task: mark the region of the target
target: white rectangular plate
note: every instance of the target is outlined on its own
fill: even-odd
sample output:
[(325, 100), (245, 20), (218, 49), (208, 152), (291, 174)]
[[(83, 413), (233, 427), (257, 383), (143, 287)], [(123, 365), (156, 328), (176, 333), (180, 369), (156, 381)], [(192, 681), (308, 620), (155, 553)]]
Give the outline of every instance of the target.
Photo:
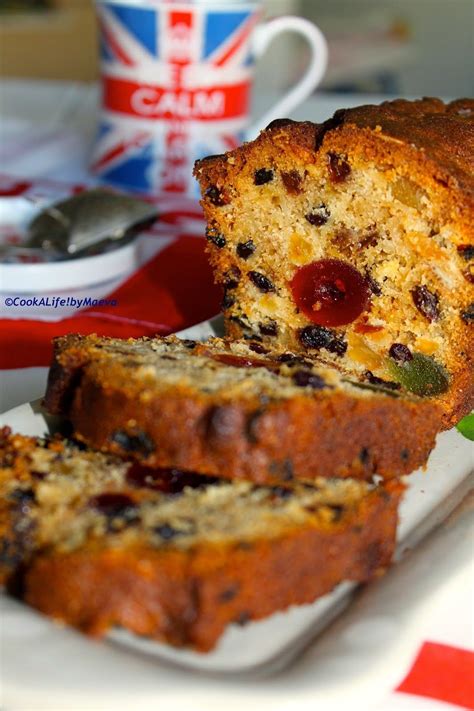
[[(157, 679), (170, 672), (170, 664), (178, 675), (181, 667), (224, 677), (261, 676), (284, 668), (325, 627), (348, 605), (354, 594), (355, 586), (345, 582), (330, 594), (312, 604), (293, 608), (242, 628), (229, 627), (215, 650), (206, 655), (175, 649), (159, 643), (139, 638), (121, 630), (113, 631), (101, 646), (85, 640), (74, 640), (75, 633), (57, 627), (22, 605), (5, 597), (1, 599), (2, 612), (5, 620), (9, 645), (28, 640), (28, 649), (35, 650), (35, 639), (29, 639), (29, 630), (41, 629), (40, 635), (43, 652), (41, 666), (48, 677), (54, 670), (54, 654), (49, 658), (49, 650), (56, 649), (62, 638), (65, 646), (72, 645), (84, 650), (88, 647), (106, 663), (118, 659), (122, 653), (132, 656), (136, 664), (156, 664)], [(426, 471), (418, 471), (409, 477), (409, 488), (401, 507), (397, 554), (398, 560), (447, 516), (469, 490), (469, 475), (473, 468), (474, 458), (473, 444), (454, 430), (439, 435), (437, 445), (430, 458)], [(15, 431), (31, 435), (43, 435), (48, 427), (38, 402), (21, 405), (0, 416), (0, 425), (9, 425)], [(191, 338), (201, 339), (220, 331), (220, 323), (219, 319), (186, 330), (181, 335)], [(65, 665), (74, 663), (74, 655), (63, 661)], [(397, 565), (390, 571), (389, 576), (397, 576)]]

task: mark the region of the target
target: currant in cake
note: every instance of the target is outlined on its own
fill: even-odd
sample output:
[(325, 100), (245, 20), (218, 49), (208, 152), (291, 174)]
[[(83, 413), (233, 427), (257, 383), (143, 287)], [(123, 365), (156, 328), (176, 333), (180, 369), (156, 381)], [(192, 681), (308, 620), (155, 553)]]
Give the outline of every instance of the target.
[(258, 341), (212, 339), (203, 343), (179, 339), (175, 336), (125, 340), (73, 335), (57, 339), (45, 399), (46, 410), (70, 421), (75, 436), (94, 448), (130, 457), (152, 467), (176, 467), (224, 477), (249, 479), (259, 483), (277, 483), (295, 478), (350, 477), (370, 479), (375, 473), (387, 478), (403, 475), (424, 464), (433, 446), (441, 418), (439, 407), (431, 401), (400, 393), (397, 382), (377, 381), (362, 384), (335, 368), (315, 363), (310, 354), (271, 350)]
[(0, 580), (40, 611), (98, 637), (116, 626), (175, 645), (206, 651), (212, 648), (229, 624), (242, 625), (296, 604), (309, 603), (344, 580), (364, 581), (380, 574), (389, 563), (394, 549), (398, 505), (403, 487), (394, 480), (383, 487), (352, 480), (320, 480), (262, 488), (247, 482), (230, 482), (173, 470), (150, 470), (112, 456), (85, 450), (61, 440), (36, 439), (12, 434), (6, 428), (0, 432)]
[(443, 405), (445, 427), (455, 422), (474, 406), (474, 101), (465, 99), (446, 104), (434, 98), (411, 102), (401, 100), (339, 111), (323, 125), (277, 119), (254, 141), (224, 155), (210, 157), (196, 163), (195, 174), (201, 187), (209, 252), (217, 280), (224, 288), (223, 308), (229, 337), (248, 338), (314, 354), (328, 362), (342, 364), (363, 382), (395, 381), (416, 395), (435, 398)]

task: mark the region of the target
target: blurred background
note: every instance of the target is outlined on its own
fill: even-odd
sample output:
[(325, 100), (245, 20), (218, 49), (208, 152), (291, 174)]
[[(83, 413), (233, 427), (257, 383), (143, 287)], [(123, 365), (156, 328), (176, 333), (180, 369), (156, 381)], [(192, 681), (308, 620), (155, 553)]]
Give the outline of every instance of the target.
[[(291, 13), (311, 19), (319, 25), (328, 38), (330, 50), (329, 69), (321, 89), (325, 91), (401, 94), (406, 95), (473, 96), (474, 89), (474, 0), (265, 0), (265, 12), (268, 17)], [(97, 78), (97, 32), (92, 0), (0, 0), (0, 75), (5, 77), (68, 79), (88, 82)], [(292, 83), (306, 61), (306, 47), (296, 39), (289, 38), (275, 42), (259, 66), (258, 83), (267, 88), (281, 89)], [(276, 75), (274, 68), (276, 64), (285, 69)], [(282, 52), (287, 61), (281, 62)]]

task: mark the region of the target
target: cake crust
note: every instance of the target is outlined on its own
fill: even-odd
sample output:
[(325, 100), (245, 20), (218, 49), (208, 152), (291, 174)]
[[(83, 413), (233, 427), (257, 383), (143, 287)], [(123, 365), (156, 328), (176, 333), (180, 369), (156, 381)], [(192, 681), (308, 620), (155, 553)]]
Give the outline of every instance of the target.
[[(323, 125), (277, 119), (255, 140), (231, 152), (199, 161), (194, 169), (203, 195), (202, 203), (208, 223), (208, 249), (217, 282), (223, 285), (227, 334), (234, 339), (250, 334), (288, 347), (303, 349), (297, 333), (308, 321), (294, 305), (289, 288), (293, 274), (304, 264), (327, 256), (349, 262), (363, 274), (369, 272), (371, 286), (378, 290), (370, 295), (370, 308), (353, 324), (335, 329), (350, 341), (347, 354), (341, 359), (360, 375), (369, 368), (361, 352), (374, 351), (378, 358), (373, 370), (378, 377), (386, 377), (390, 345), (401, 342), (414, 352), (435, 360), (449, 373), (449, 387), (435, 397), (444, 409), (444, 427), (450, 427), (474, 407), (474, 168), (474, 100), (462, 99), (446, 104), (436, 98), (416, 101), (401, 100), (340, 110)], [(248, 269), (260, 271), (273, 284), (273, 294), (263, 296), (247, 283)], [(272, 318), (280, 326), (278, 335), (259, 334), (259, 325), (266, 316)], [(427, 288), (434, 309), (428, 314), (411, 293)], [(254, 252), (243, 259), (235, 252), (236, 244), (252, 240)], [(307, 209), (312, 200), (323, 212), (309, 226)], [(237, 268), (241, 274), (230, 296), (226, 285)], [(261, 185), (256, 176), (262, 165), (273, 178)], [(367, 197), (358, 201), (343, 195), (346, 188)], [(379, 190), (373, 204), (367, 202), (372, 195), (368, 175)], [(215, 233), (225, 240), (219, 248), (212, 240)]]
[[(219, 358), (255, 356), (251, 344), (216, 340), (188, 348), (176, 337), (122, 341), (93, 337), (68, 336), (57, 340), (45, 398), (45, 407), (50, 413), (61, 415), (71, 422), (76, 437), (97, 449), (132, 458), (152, 467), (176, 467), (222, 477), (249, 479), (259, 484), (317, 477), (351, 477), (369, 479), (376, 473), (387, 478), (404, 475), (425, 464), (440, 426), (440, 409), (430, 402), (415, 398), (399, 397), (397, 391), (364, 389), (345, 381), (336, 370), (319, 368), (312, 379), (311, 360), (304, 366), (281, 363), (278, 352), (271, 360), (268, 353), (264, 356), (272, 367), (284, 370), (287, 374), (233, 367), (213, 360), (210, 355)], [(167, 385), (154, 370), (156, 362), (160, 367), (174, 357), (185, 358), (177, 362), (178, 379)], [(189, 368), (195, 363), (198, 371), (187, 379), (180, 375), (183, 364)], [(315, 382), (313, 387), (292, 386), (302, 372), (306, 382)], [(211, 384), (221, 378), (220, 387)]]
[(0, 432), (0, 494), (0, 574), (10, 589), (15, 583), (25, 601), (60, 622), (70, 624), (91, 635), (102, 636), (115, 626), (177, 646), (204, 652), (212, 649), (229, 623), (242, 625), (293, 605), (312, 602), (343, 580), (366, 581), (381, 574), (389, 563), (394, 549), (398, 505), (404, 486), (395, 480), (384, 486), (368, 486), (362, 482), (316, 482), (266, 489), (243, 483), (216, 482), (197, 476), (184, 488), (163, 493), (155, 488), (158, 482), (165, 492), (170, 472), (138, 477), (133, 464), (87, 450), (81, 451), (63, 441), (38, 440), (10, 433), (7, 428)]

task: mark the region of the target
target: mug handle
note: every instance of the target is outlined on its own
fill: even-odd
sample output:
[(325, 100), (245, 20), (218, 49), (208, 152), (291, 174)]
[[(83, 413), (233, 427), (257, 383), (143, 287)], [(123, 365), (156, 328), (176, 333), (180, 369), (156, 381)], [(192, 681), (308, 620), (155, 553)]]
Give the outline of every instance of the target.
[(311, 57), (309, 66), (300, 81), (291, 89), (271, 108), (246, 131), (248, 139), (254, 136), (276, 118), (285, 117), (299, 104), (309, 96), (320, 82), (326, 70), (328, 59), (328, 51), (326, 39), (319, 28), (308, 20), (295, 16), (284, 16), (275, 18), (255, 28), (252, 39), (254, 56), (258, 59), (266, 50), (269, 45), (277, 35), (288, 31), (297, 33), (303, 36), (309, 44), (311, 49)]

